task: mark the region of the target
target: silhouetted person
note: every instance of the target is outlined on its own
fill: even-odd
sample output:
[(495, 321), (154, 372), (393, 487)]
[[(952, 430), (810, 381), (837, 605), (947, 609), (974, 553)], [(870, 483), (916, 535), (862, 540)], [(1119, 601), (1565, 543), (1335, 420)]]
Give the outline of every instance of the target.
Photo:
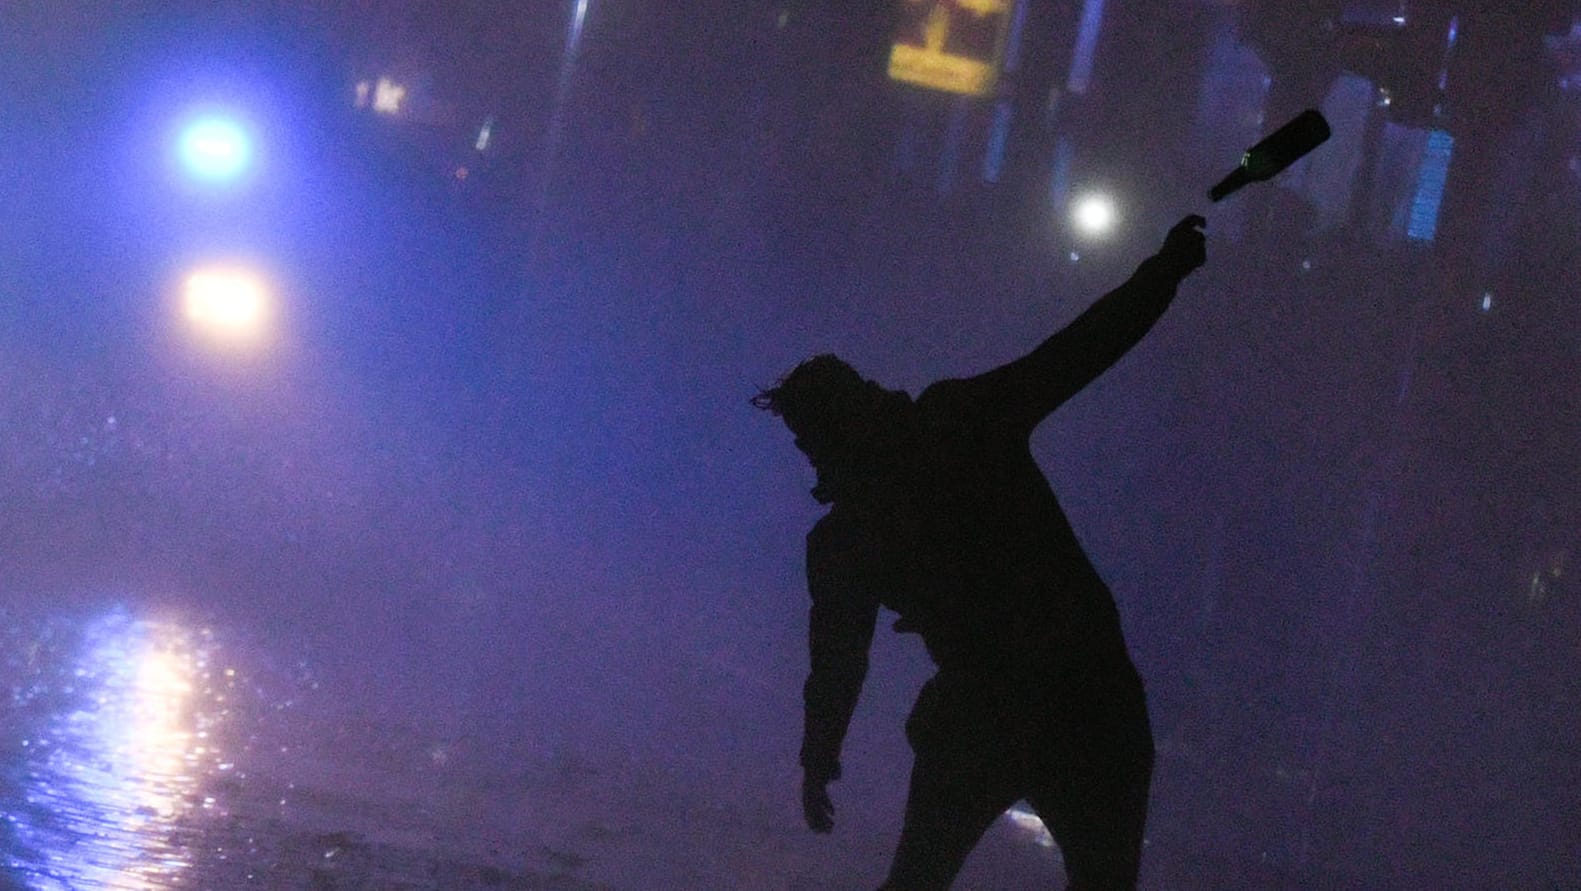
[(841, 775), (839, 754), (868, 666), (868, 654), (880, 605), (897, 612), (896, 631), (919, 633), (939, 670), (920, 693), (905, 729), (916, 756), (901, 837), (885, 889), (946, 889), (991, 821), (1020, 799), (1029, 801), (1062, 848), (1072, 890), (1135, 888), (1154, 752), (1143, 687), (1126, 649), (1114, 599), (1082, 549), (1030, 450), (1029, 437), (1043, 419), (1124, 355), (1164, 313), (1181, 281), (1206, 260), (1202, 217), (1186, 217), (1169, 232), (1161, 249), (1120, 286), (1026, 356), (985, 374), (931, 384), (917, 399), (864, 379), (843, 360), (827, 354), (805, 361), (753, 402), (782, 417), (817, 472), (815, 499), (832, 507), (807, 535), (811, 671), (805, 686), (806, 723), (801, 756), (805, 819), (814, 832), (831, 832), (833, 807), (826, 786)]

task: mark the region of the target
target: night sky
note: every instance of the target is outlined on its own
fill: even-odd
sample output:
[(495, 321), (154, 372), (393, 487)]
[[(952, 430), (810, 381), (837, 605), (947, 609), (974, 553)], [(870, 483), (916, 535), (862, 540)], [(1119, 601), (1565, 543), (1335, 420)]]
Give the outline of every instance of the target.
[[(635, 2), (281, 3), (0, 3), (0, 694), (0, 888), (455, 887), (855, 890), (881, 882), (898, 829), (911, 757), (901, 725), (931, 667), (918, 639), (881, 630), (847, 749), (832, 838), (806, 832), (796, 796), (807, 629), (804, 533), (823, 512), (789, 432), (749, 400), (804, 357), (835, 351), (875, 380), (911, 392), (1017, 358), (1122, 280), (1183, 214), (1207, 211), (1208, 261), (1141, 345), (1038, 429), (1034, 452), (1121, 610), (1159, 745), (1143, 888), (1581, 888), (1581, 489), (1575, 469), (1581, 339), (1581, 39), (1545, 19), (1450, 2), (1399, 6), (1458, 33), (1440, 117), (1412, 106), (1441, 72), (1376, 61), (1345, 28), (1391, 29), (1393, 3), (1111, 2), (1096, 31), (1089, 87), (1072, 89), (1085, 3), (1030, 0), (1020, 60), (996, 99), (960, 99), (884, 79), (891, 10), (878, 2)], [(1296, 169), (1210, 209), (1204, 193), (1259, 136), (1307, 106), (1325, 110), (1336, 136)], [(1059, 888), (1059, 853), (1010, 818), (991, 829), (957, 888)], [(218, 264), (261, 281), (268, 307), (256, 331), (208, 331), (181, 302), (191, 273)], [(252, 150), (237, 181), (199, 182), (177, 157), (182, 124), (214, 111), (240, 116)], [(1436, 231), (1422, 237), (1422, 183), (1434, 129), (1454, 139)], [(1114, 196), (1119, 218), (1105, 236), (1077, 232), (1067, 207), (1093, 190)], [(356, 97), (383, 78), (406, 91), (389, 114)], [(996, 107), (1013, 116), (1002, 156), (992, 149)]]

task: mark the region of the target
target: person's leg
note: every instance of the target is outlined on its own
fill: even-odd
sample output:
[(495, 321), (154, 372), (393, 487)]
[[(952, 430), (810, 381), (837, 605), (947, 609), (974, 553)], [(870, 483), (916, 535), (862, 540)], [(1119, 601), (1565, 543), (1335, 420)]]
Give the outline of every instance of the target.
[(983, 771), (980, 765), (964, 766), (948, 756), (918, 754), (913, 768), (902, 832), (887, 881), (879, 891), (944, 891), (949, 888), (975, 845), (994, 820), (1021, 797), (1004, 771)]
[(1092, 775), (1068, 778), (1051, 792), (1048, 787), (1029, 801), (1051, 831), (1063, 854), (1069, 881), (1067, 891), (1134, 891), (1138, 879), (1146, 818), (1150, 772), (1143, 764), (1093, 769)]
[(1075, 715), (1048, 735), (1030, 781), (1029, 803), (1044, 821), (1062, 851), (1069, 880), (1068, 891), (1133, 891), (1138, 879), (1153, 762), (1153, 745), (1144, 702), (1139, 697), (1111, 703), (1100, 711)]
[(949, 888), (974, 846), (994, 820), (1022, 796), (1013, 747), (1004, 737), (1006, 719), (987, 677), (942, 672), (926, 684), (906, 724), (906, 734), (915, 754), (902, 832), (887, 881), (880, 891), (942, 891)]

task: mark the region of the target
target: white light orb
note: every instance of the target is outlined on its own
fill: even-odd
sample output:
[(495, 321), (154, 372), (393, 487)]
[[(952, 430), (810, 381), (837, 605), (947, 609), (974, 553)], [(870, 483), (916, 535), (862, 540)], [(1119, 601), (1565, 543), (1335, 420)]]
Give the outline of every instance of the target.
[(222, 181), (234, 179), (244, 172), (250, 163), (252, 152), (249, 138), (242, 126), (233, 120), (220, 117), (207, 117), (195, 121), (186, 127), (180, 138), (180, 154), (189, 172), (198, 178), (209, 181)]
[(1080, 197), (1074, 204), (1072, 213), (1074, 225), (1079, 232), (1088, 236), (1101, 236), (1109, 234), (1114, 228), (1118, 218), (1118, 214), (1114, 202), (1109, 196), (1100, 194), (1091, 194)]
[(233, 339), (256, 336), (261, 332), (268, 313), (268, 290), (260, 277), (248, 270), (232, 267), (207, 267), (192, 272), (186, 279), (183, 292), (183, 303), (187, 320), (206, 333)]

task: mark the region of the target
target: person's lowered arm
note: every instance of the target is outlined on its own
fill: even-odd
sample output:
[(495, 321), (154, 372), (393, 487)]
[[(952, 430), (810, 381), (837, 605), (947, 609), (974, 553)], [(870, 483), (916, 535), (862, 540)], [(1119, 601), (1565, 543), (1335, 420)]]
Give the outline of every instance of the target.
[(1022, 358), (960, 383), (958, 394), (963, 404), (994, 413), (994, 421), (1012, 424), (1028, 433), (1055, 409), (1114, 364), (1148, 333), (1173, 300), (1179, 283), (1205, 260), (1205, 238), (1199, 230), (1207, 222), (1200, 216), (1189, 216), (1172, 228), (1158, 253), (1144, 261), (1127, 281), (1095, 302), (1081, 315)]
[(841, 775), (840, 752), (865, 679), (880, 595), (871, 586), (873, 576), (866, 564), (871, 560), (872, 544), (862, 540), (860, 529), (832, 513), (817, 524), (807, 538), (807, 574), (812, 603), (809, 619), (810, 672), (804, 687), (805, 721), (800, 761), (804, 771), (802, 798), (808, 827), (819, 833), (831, 832), (833, 807), (825, 787)]

